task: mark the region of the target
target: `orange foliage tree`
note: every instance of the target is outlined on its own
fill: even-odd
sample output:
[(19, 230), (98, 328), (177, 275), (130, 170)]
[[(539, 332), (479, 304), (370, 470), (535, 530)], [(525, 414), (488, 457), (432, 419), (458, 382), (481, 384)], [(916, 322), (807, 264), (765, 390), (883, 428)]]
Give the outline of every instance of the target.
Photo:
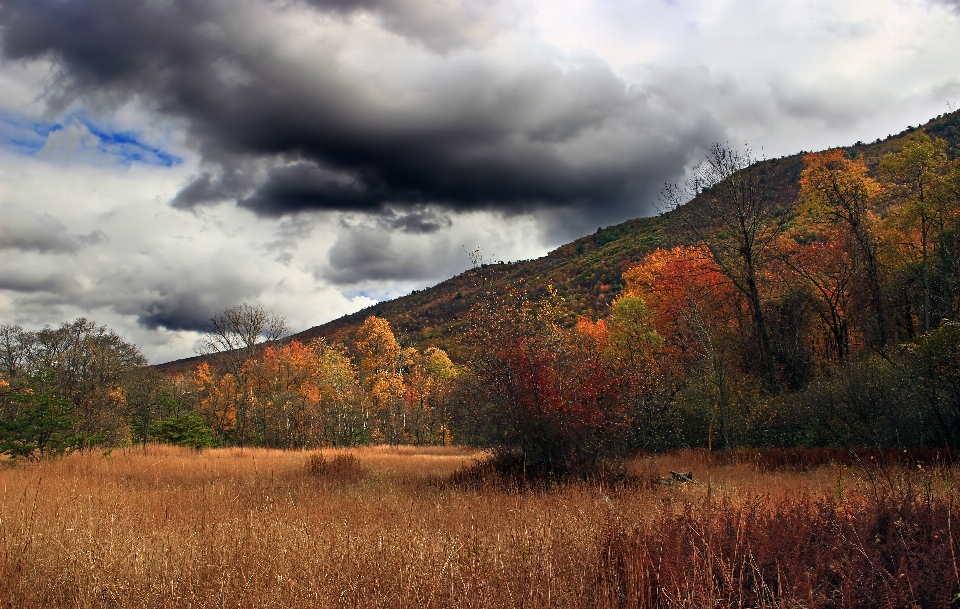
[(534, 477), (548, 474), (566, 476), (594, 471), (605, 461), (614, 459), (626, 449), (630, 423), (624, 403), (620, 398), (623, 380), (610, 365), (610, 332), (605, 322), (580, 321), (574, 328), (565, 329), (557, 321), (561, 310), (549, 299), (533, 303), (517, 289), (508, 294), (492, 294), (473, 311), (471, 333), (476, 349), (472, 363), (473, 385), (470, 402), (474, 424), (483, 430), (478, 436), (479, 442), (495, 450), (500, 467), (512, 468)]
[(781, 243), (781, 258), (783, 274), (787, 281), (805, 284), (810, 288), (813, 296), (814, 309), (823, 329), (822, 350), (824, 357), (844, 361), (849, 356), (852, 346), (859, 336), (852, 336), (850, 324), (851, 307), (856, 296), (853, 292), (855, 277), (853, 266), (844, 232), (836, 225), (819, 225), (812, 223), (803, 223), (785, 235)]
[(207, 362), (203, 362), (197, 368), (194, 374), (194, 380), (197, 396), (197, 409), (207, 422), (211, 429), (221, 438), (231, 438), (236, 425), (237, 410), (236, 405), (240, 395), (240, 389), (234, 376), (229, 373), (218, 376), (213, 372)]
[(820, 153), (808, 154), (804, 159), (805, 166), (801, 178), (801, 197), (809, 218), (835, 226), (845, 234), (844, 242), (858, 285), (854, 295), (866, 294), (866, 302), (862, 303), (872, 314), (864, 323), (868, 339), (876, 348), (883, 349), (890, 341), (890, 328), (886, 298), (884, 292), (884, 276), (879, 253), (881, 244), (878, 236), (876, 206), (883, 187), (868, 174), (868, 170), (862, 159), (850, 159), (840, 148)]
[(320, 393), (316, 383), (317, 358), (315, 352), (297, 341), (292, 341), (282, 347), (268, 346), (259, 357), (248, 360), (243, 366), (252, 419), (251, 426), (255, 431), (256, 440), (260, 445), (280, 447), (302, 447), (317, 444), (322, 435), (317, 409)]
[[(657, 249), (624, 274), (625, 283), (624, 296), (640, 298), (652, 310), (658, 334), (666, 340), (670, 353), (691, 368), (702, 373), (715, 389), (715, 409), (719, 416), (725, 446), (731, 447), (729, 410), (735, 361), (743, 344), (740, 324), (744, 316), (737, 297), (737, 289), (717, 267), (709, 251), (702, 247), (679, 246), (669, 250)], [(713, 422), (711, 428), (707, 438), (711, 444)]]

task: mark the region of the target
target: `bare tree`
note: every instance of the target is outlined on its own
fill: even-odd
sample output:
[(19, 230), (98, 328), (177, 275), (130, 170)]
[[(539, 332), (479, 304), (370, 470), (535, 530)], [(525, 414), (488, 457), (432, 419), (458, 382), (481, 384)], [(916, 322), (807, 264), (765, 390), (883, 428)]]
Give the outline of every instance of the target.
[[(776, 389), (776, 369), (770, 335), (762, 306), (760, 287), (762, 272), (774, 253), (777, 237), (783, 228), (786, 219), (778, 213), (777, 202), (769, 196), (752, 151), (746, 146), (742, 152), (716, 142), (685, 186), (667, 185), (661, 193), (659, 206), (663, 212), (675, 210), (694, 240), (708, 249), (717, 267), (747, 302), (753, 326), (758, 354), (770, 389)], [(688, 199), (700, 196), (695, 204), (683, 205)]]
[(280, 339), (289, 333), (285, 317), (268, 311), (261, 306), (244, 303), (227, 309), (211, 318), (205, 334), (200, 339), (197, 351), (201, 354), (222, 354), (222, 364), (234, 375), (240, 374), (243, 363), (257, 354), (261, 345)]
[[(219, 364), (234, 377), (238, 388), (244, 387), (244, 363), (257, 356), (263, 345), (281, 338), (289, 333), (284, 316), (266, 311), (262, 306), (244, 303), (227, 309), (211, 318), (210, 324), (197, 349), (200, 354), (216, 354)], [(247, 395), (241, 391), (236, 397), (236, 418), (235, 431), (237, 441), (242, 447), (246, 440), (249, 408), (250, 404)]]
[(0, 374), (9, 380), (23, 373), (31, 358), (36, 342), (35, 333), (25, 332), (22, 327), (3, 323), (0, 327)]

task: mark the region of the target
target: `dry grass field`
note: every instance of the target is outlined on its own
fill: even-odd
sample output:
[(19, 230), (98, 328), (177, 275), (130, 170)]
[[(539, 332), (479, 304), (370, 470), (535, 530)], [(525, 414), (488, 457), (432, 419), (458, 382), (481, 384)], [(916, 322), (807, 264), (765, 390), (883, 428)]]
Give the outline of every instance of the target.
[[(838, 465), (825, 458), (817, 467), (777, 464), (744, 454), (717, 463), (702, 451), (643, 458), (632, 463), (633, 481), (618, 486), (581, 482), (522, 490), (492, 481), (450, 484), (450, 475), (483, 455), (469, 450), (449, 448), (376, 448), (318, 453), (228, 449), (197, 452), (152, 445), (103, 455), (90, 453), (0, 470), (0, 602), (10, 607), (947, 607), (960, 588), (957, 568), (960, 473), (955, 466), (911, 461), (881, 467), (870, 462)], [(657, 481), (670, 470), (692, 470), (699, 484), (662, 484)]]

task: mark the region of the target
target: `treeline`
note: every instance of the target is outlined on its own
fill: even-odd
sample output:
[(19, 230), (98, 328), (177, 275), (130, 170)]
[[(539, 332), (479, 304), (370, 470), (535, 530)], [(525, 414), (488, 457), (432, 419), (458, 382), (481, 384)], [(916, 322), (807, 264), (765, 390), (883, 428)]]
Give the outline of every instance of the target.
[(195, 445), (255, 445), (287, 448), (374, 443), (464, 443), (494, 448), (502, 466), (537, 475), (593, 471), (635, 451), (700, 446), (711, 449), (747, 446), (959, 447), (960, 441), (960, 162), (944, 142), (915, 132), (878, 157), (865, 158), (854, 151), (835, 150), (806, 155), (797, 199), (782, 200), (784, 188), (771, 184), (748, 152), (716, 145), (688, 183), (663, 189), (664, 221), (681, 244), (652, 252), (622, 275), (622, 289), (602, 320), (582, 319), (571, 326), (569, 309), (556, 291), (530, 290), (521, 282), (506, 290), (491, 267), (475, 269), (477, 303), (461, 320), (463, 362), (455, 365), (442, 349), (401, 346), (387, 320), (372, 316), (342, 343), (282, 341), (284, 323), (255, 306), (234, 307), (214, 318), (202, 345), (211, 358), (189, 373), (167, 377), (146, 366), (138, 350), (108, 330), (84, 320), (34, 333), (3, 326), (2, 451), (25, 454), (97, 443), (165, 441)]
[[(296, 342), (260, 342), (261, 334), (247, 336), (249, 344), (236, 343), (212, 364), (205, 362), (187, 374), (166, 376), (149, 367), (137, 348), (106, 328), (84, 319), (31, 333), (16, 326), (2, 326), (4, 370), (0, 386), (0, 451), (22, 456), (61, 452), (92, 445), (120, 445), (158, 441), (201, 447), (224, 445), (250, 445), (286, 448), (354, 445), (372, 443), (409, 444), (449, 444), (452, 440), (449, 424), (453, 383), (462, 372), (441, 349), (401, 348), (386, 320), (370, 317), (352, 338), (351, 349), (317, 340), (307, 345)], [(212, 329), (207, 338), (237, 336), (221, 326), (219, 331)], [(263, 309), (246, 306), (227, 311), (256, 312)]]

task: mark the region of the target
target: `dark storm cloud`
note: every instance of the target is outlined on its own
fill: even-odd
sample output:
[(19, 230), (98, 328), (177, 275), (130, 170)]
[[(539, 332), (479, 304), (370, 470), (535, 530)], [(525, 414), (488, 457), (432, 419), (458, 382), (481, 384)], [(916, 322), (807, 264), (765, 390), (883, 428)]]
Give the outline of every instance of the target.
[(105, 239), (101, 231), (95, 231), (85, 235), (71, 234), (59, 219), (47, 213), (38, 214), (11, 204), (2, 204), (0, 208), (0, 250), (7, 249), (11, 250), (30, 251), (47, 254), (75, 254), (87, 245), (94, 245)]
[(511, 10), (500, 0), (483, 0), (468, 2), (457, 0), (444, 0), (429, 2), (418, 0), (307, 0), (307, 3), (323, 11), (331, 11), (348, 17), (365, 11), (378, 17), (383, 26), (400, 35), (419, 42), (432, 49), (442, 52), (482, 42), (484, 38), (494, 35), (505, 25)]
[(387, 279), (397, 281), (418, 281), (448, 273), (460, 261), (451, 261), (447, 251), (450, 245), (443, 240), (426, 242), (399, 242), (389, 233), (361, 227), (342, 230), (328, 254), (329, 266), (319, 272), (322, 277), (334, 284), (346, 286)]
[(385, 197), (390, 195), (389, 190), (352, 177), (331, 175), (312, 163), (296, 163), (296, 164), (273, 168), (266, 179), (253, 194), (238, 202), (241, 206), (249, 208), (263, 216), (280, 216), (293, 212), (316, 209), (319, 205), (328, 210), (357, 211), (378, 210), (382, 205)]
[(110, 304), (118, 313), (136, 318), (138, 324), (149, 329), (163, 328), (170, 330), (204, 331), (214, 315), (229, 307), (247, 301), (254, 301), (265, 288), (253, 279), (243, 277), (243, 267), (196, 267), (191, 269), (171, 268), (150, 271), (147, 278), (142, 278), (141, 274), (116, 277), (112, 280), (119, 284), (132, 285), (139, 289), (132, 290), (119, 297), (114, 297)]
[(137, 315), (137, 320), (140, 325), (150, 329), (165, 328), (169, 330), (182, 330), (205, 331), (209, 326), (211, 318), (226, 307), (212, 307), (210, 302), (205, 302), (196, 294), (187, 294), (181, 293), (143, 305)]
[(442, 215), (431, 209), (415, 209), (405, 213), (398, 213), (391, 210), (381, 216), (379, 224), (388, 229), (414, 234), (427, 234), (434, 233), (442, 229), (450, 227), (452, 223), (449, 217)]
[[(4, 55), (9, 59), (51, 58), (60, 70), (49, 100), (63, 104), (78, 98), (90, 103), (117, 104), (134, 97), (164, 115), (184, 123), (205, 169), (171, 201), (179, 209), (231, 200), (263, 216), (281, 216), (319, 209), (380, 215), (397, 230), (430, 231), (434, 223), (417, 224), (418, 210), (433, 209), (451, 213), (483, 209), (508, 214), (536, 211), (548, 216), (583, 219), (589, 227), (647, 213), (664, 179), (677, 177), (698, 147), (717, 137), (719, 121), (701, 111), (685, 114), (681, 88), (631, 88), (601, 60), (567, 55), (525, 38), (514, 50), (485, 48), (502, 33), (504, 10), (496, 3), (441, 2), (434, 13), (433, 4), (409, 0), (313, 1), (308, 4), (263, 5), (196, 0), (133, 2), (126, 0), (7, 0), (2, 9)], [(283, 47), (286, 35), (279, 17), (292, 11), (307, 22), (321, 10), (349, 25), (352, 15), (367, 11), (385, 27), (423, 45), (402, 47), (409, 57), (383, 56), (380, 69), (364, 74), (344, 63), (337, 36), (310, 39), (309, 62), (295, 57)], [(582, 227), (566, 227), (567, 234), (581, 234)]]

